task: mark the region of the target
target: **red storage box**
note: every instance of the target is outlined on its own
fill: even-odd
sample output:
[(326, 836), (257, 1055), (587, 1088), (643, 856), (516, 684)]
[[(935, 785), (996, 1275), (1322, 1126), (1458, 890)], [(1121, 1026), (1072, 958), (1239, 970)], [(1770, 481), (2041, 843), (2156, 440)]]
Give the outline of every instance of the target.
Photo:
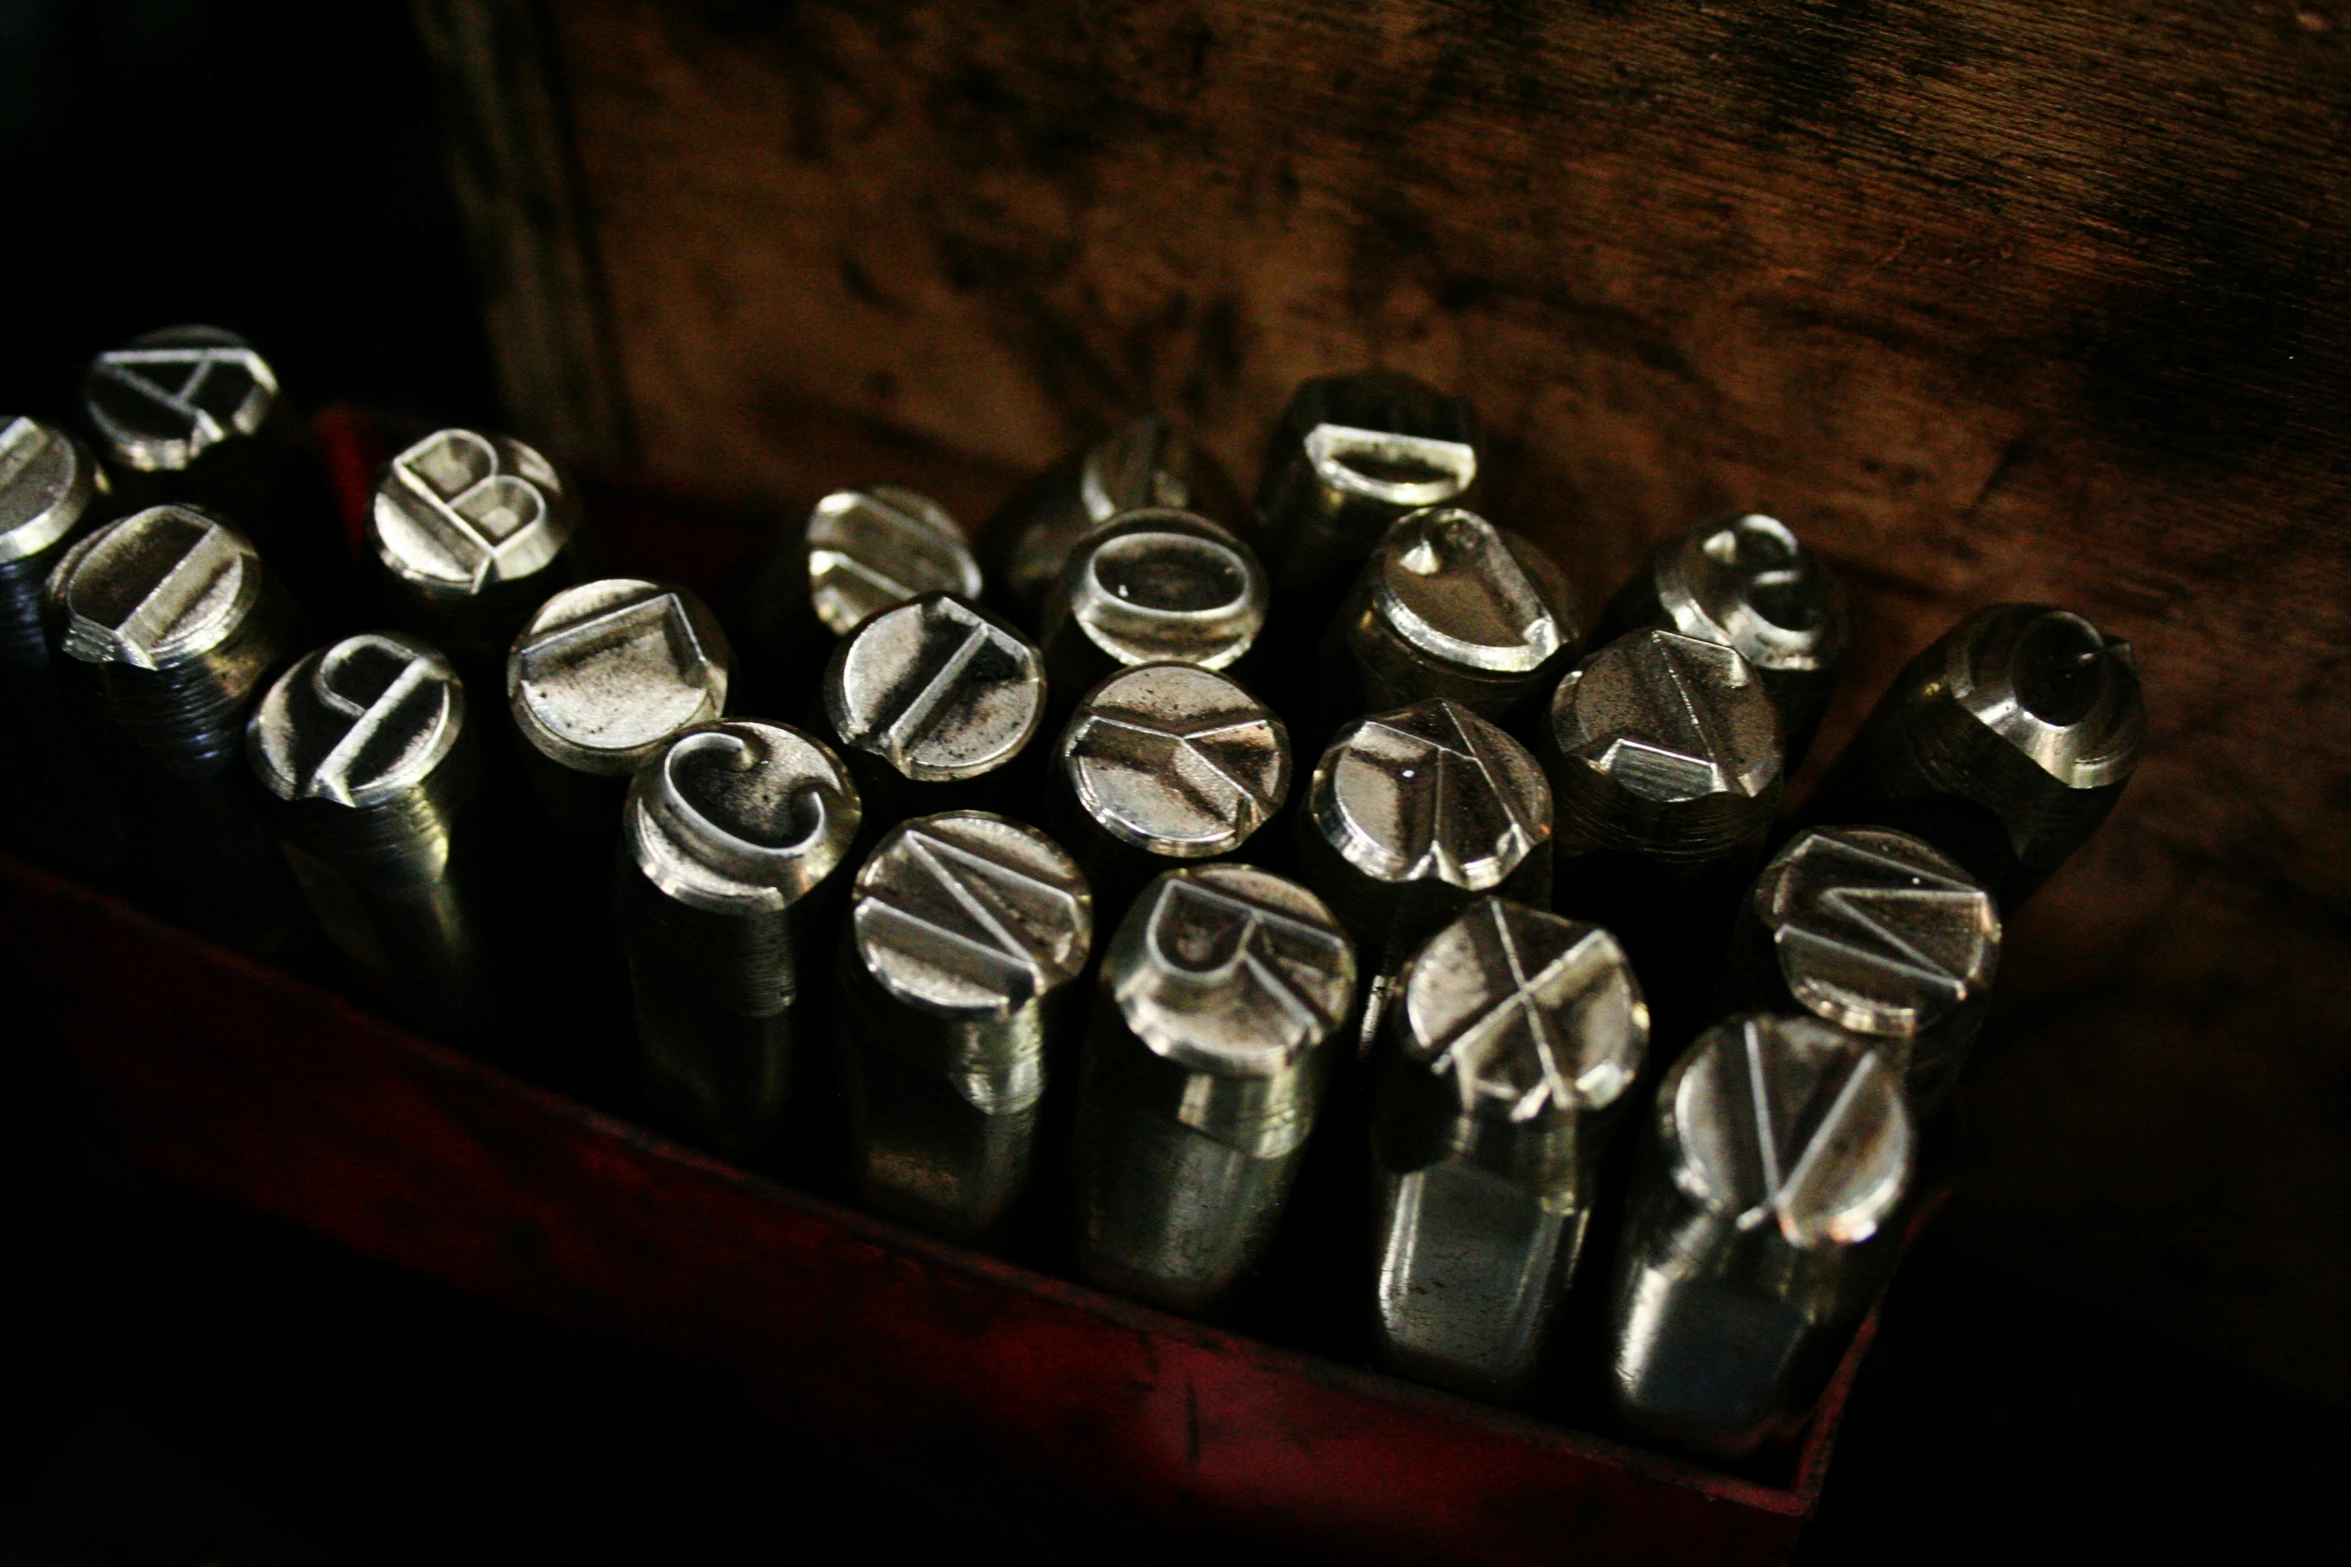
[[(285, 1222), (576, 1335), (632, 1348), (718, 1383), (854, 1470), (949, 1501), (1101, 1519), (1126, 1534), (1177, 1535), (1254, 1553), (1307, 1551), (1358, 1560), (1746, 1562), (1783, 1555), (1816, 1502), (1840, 1410), (1871, 1331), (1865, 1327), (1823, 1400), (1785, 1488), (1755, 1483), (1160, 1313), (911, 1232), (719, 1163), (368, 1016), (334, 995), (200, 942), (101, 894), (0, 858), (0, 940), (5, 940), (137, 1161), (196, 1192)], [(750, 530), (690, 506), (607, 499), (594, 518), (616, 567), (722, 584), (756, 545)], [(362, 504), (380, 450), (356, 415), (331, 409), (319, 424), (345, 505)]]

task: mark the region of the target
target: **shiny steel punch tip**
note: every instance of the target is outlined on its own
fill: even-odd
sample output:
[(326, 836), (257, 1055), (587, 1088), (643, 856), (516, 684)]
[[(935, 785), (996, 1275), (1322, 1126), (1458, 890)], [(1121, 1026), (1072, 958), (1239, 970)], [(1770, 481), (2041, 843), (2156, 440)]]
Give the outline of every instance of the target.
[(558, 831), (583, 841), (609, 842), (629, 778), (685, 729), (715, 720), (727, 710), (732, 660), (724, 634), (700, 599), (687, 590), (631, 578), (592, 581), (557, 593), (535, 612), (513, 644), (506, 668), (506, 693), (533, 789)]
[(1613, 1272), (1606, 1362), (1608, 1395), (1617, 1418), (1636, 1437), (1717, 1461), (1742, 1462), (1796, 1434), (1889, 1272), (1897, 1239), (1887, 1229), (1911, 1177), (1915, 1136), (1897, 1070), (1873, 1045), (1807, 1017), (1740, 1015), (1708, 1029), (1667, 1073), (1660, 1087)]
[(1552, 784), (1558, 831), (1557, 909), (1615, 931), (1640, 971), (1663, 1036), (1697, 1024), (1736, 906), (1762, 856), (1781, 795), (1782, 772), (1776, 711), (1750, 666), (1724, 644), (1642, 629), (1608, 643), (1566, 672), (1537, 728), (1536, 748)]
[(484, 817), (484, 753), (466, 690), (449, 661), (414, 637), (370, 632), (347, 638), (302, 659), (273, 682), (254, 712), (245, 734), (249, 762), (274, 805), (271, 821), (314, 913), (358, 986), (396, 1015), (442, 1037), (479, 1040), (494, 1023), (496, 994), (488, 908), (498, 824)]
[(804, 999), (822, 986), (837, 901), (811, 898), (844, 861), (860, 823), (860, 802), (838, 758), (818, 740), (788, 726), (737, 720), (697, 727), (666, 740), (631, 784), (623, 817), (616, 912), (638, 1037), (644, 1097), (650, 1113), (707, 1149), (744, 1158), (769, 1152), (781, 1128), (796, 1068), (798, 1012)]
[(1655, 628), (1725, 645), (1737, 651), (1759, 677), (1780, 714), (1787, 773), (1798, 768), (1828, 703), (1848, 640), (1848, 617), (1842, 585), (1782, 521), (1762, 514), (1739, 514), (1687, 530), (1663, 541), (1607, 607), (1598, 635), (1602, 642), (1636, 629)]
[(746, 655), (765, 701), (785, 702), (820, 670), (835, 640), (850, 633), (869, 616), (928, 592), (950, 592), (976, 603), (982, 592), (982, 575), (960, 524), (943, 506), (918, 492), (891, 484), (833, 491), (818, 501), (801, 528), (782, 537), (754, 584), (743, 622)]
[(47, 577), (75, 539), (105, 517), (109, 499), (107, 478), (86, 447), (67, 432), (29, 418), (0, 416), (0, 809), (6, 812), (6, 833), (19, 847), (56, 867), (88, 876), (119, 869), (129, 848), (125, 830), (115, 816), (87, 743), (62, 709), (58, 673), (43, 623), (43, 591)]
[(94, 358), (83, 377), (83, 406), (106, 462), (119, 476), (188, 475), (201, 463), (261, 439), (279, 410), (280, 390), (275, 372), (250, 343), (233, 333), (205, 326), (182, 326), (152, 332)]
[(1411, 511), (1460, 502), (1477, 478), (1481, 438), (1469, 403), (1395, 371), (1376, 370), (1308, 379), (1295, 392), (1275, 433), (1255, 501), (1251, 540), (1261, 553), (1285, 614), (1309, 622), (1308, 636), (1319, 630), (1374, 545), (1394, 520)]
[(1070, 701), (1120, 669), (1168, 661), (1214, 670), (1231, 670), (1249, 653), (1265, 626), (1268, 599), (1265, 575), (1253, 552), (1239, 538), (1208, 520), (1179, 511), (1160, 509), (1129, 513), (1085, 539), (1073, 552), (1057, 590), (1046, 606), (1042, 641), (1050, 679), (1062, 701)]
[(1577, 616), (1565, 579), (1545, 551), (1461, 508), (1443, 507), (1412, 513), (1393, 524), (1376, 545), (1317, 651), (1313, 704), (1320, 716), (1315, 731), (1323, 739), (1346, 718), (1436, 698), (1447, 698), (1492, 721), (1508, 725), (1549, 689), (1580, 639)]
[(1908, 830), (1954, 858), (2011, 910), (2089, 838), (2109, 813), (2145, 752), (2146, 722), (2136, 657), (2128, 641), (2108, 636), (2079, 615), (2041, 605), (2009, 604), (1978, 611), (1910, 662), (1840, 758), (1805, 812), (1811, 822), (1868, 822)]
[(1439, 699), (1359, 719), (1343, 729), (1316, 765), (1296, 828), (1301, 877), (1326, 900), (1357, 941), (1366, 977), (1379, 986), (1425, 940), (1480, 894), (1491, 893), (1537, 908), (1548, 906), (1552, 865), (1552, 799), (1542, 773), (1526, 749), (1498, 728), (1455, 702)]
[(1613, 1114), (1640, 1072), (1649, 1023), (1638, 984), (1613, 937), (1598, 928), (1490, 897), (1473, 903), (1421, 948), (1398, 975), (1371, 1067), (1374, 1353), (1381, 1364), (1406, 1376), (1508, 1403), (1524, 1403), (1536, 1392), (1552, 1322), (1573, 1280), (1595, 1200), (1600, 1155), (1620, 1118)]
[(1252, 866), (1214, 865), (1165, 872), (1135, 900), (1105, 954), (1086, 1041), (1073, 1150), (1073, 1239), (1077, 1273), (1087, 1281), (1175, 1311), (1227, 1313), (1265, 1258), (1321, 1102), (1332, 1036), (1350, 1011), (1356, 970), (1349, 944), (1323, 903), (1297, 884)]
[(952, 594), (928, 593), (873, 615), (838, 645), (826, 669), (821, 692), (824, 719), (859, 784), (870, 832), (907, 817), (953, 807), (1013, 807), (1008, 770), (1021, 759), (1045, 723), (1046, 687), (1041, 656), (1033, 644), (997, 617)]
[(394, 615), (468, 669), (495, 673), (531, 610), (553, 593), (578, 581), (580, 508), (576, 488), (556, 466), (534, 449), (507, 436), (446, 428), (421, 439), (388, 461), (375, 489), (367, 522), (368, 545), (383, 574)]
[(1239, 519), (1239, 503), (1225, 474), (1185, 432), (1155, 412), (1133, 418), (1054, 465), (1006, 505), (987, 530), (989, 537), (1009, 544), (1003, 563), (1003, 584), (1011, 610), (1028, 628), (1040, 628), (1045, 604), (1080, 541), (1125, 512), (1149, 508), (1176, 508), (1231, 528)]
[(305, 944), (309, 929), (287, 867), (256, 809), (243, 761), (244, 722), (266, 682), (296, 649), (303, 628), (290, 599), (245, 537), (198, 510), (166, 505), (137, 513), (85, 536), (60, 559), (45, 589), (45, 616), (62, 668), (101, 722), (102, 764), (110, 774), (138, 847), (179, 916), (202, 933), (263, 957), (285, 957)]
[(888, 832), (857, 874), (841, 948), (833, 1028), (848, 1134), (852, 1184), (864, 1205), (959, 1241), (997, 1242), (1033, 1178), (1041, 1105), (1051, 1076), (1073, 1065), (1063, 1057), (1073, 988), (1092, 945), (1092, 901), (1076, 863), (1041, 832), (998, 815), (963, 811), (919, 817)]
[(1102, 916), (1114, 916), (1152, 875), (1175, 864), (1237, 854), (1280, 808), (1288, 793), (1292, 763), (1287, 732), (1278, 716), (1223, 674), (1186, 665), (1160, 664), (1124, 671), (1088, 693), (1060, 737), (1047, 787), (1047, 823), (1084, 866)]
[(1725, 975), (1724, 998), (1730, 1011), (1804, 1012), (1877, 1042), (1901, 1070), (1914, 1112), (1923, 1120), (1945, 1099), (1984, 1021), (2001, 944), (2001, 923), (1994, 899), (1956, 863), (1911, 835), (1877, 827), (1836, 827), (1803, 831), (1770, 862), (1742, 906)]

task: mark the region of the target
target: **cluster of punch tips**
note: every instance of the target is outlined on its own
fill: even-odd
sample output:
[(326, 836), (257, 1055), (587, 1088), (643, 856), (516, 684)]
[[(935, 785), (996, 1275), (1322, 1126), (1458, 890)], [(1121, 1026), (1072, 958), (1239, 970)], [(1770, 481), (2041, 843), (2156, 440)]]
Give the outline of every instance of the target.
[(2060, 609), (2006, 604), (1972, 615), (1908, 665), (1789, 832), (1782, 783), (1819, 723), (1847, 636), (1836, 583), (1780, 521), (1740, 515), (1667, 538), (1588, 629), (1559, 562), (1474, 511), (1481, 440), (1466, 403), (1384, 371), (1308, 381), (1280, 421), (1252, 504), (1165, 420), (1138, 417), (1044, 474), (993, 522), (987, 567), (939, 504), (890, 486), (833, 493), (779, 540), (730, 635), (687, 588), (595, 573), (573, 483), (521, 442), (454, 428), (418, 439), (382, 470), (360, 559), (337, 570), (282, 480), (290, 426), (267, 363), (229, 334), (189, 328), (101, 356), (85, 381), (88, 436), (17, 418), (0, 430), (0, 525), (12, 811), (50, 859), (102, 876), (131, 865), (187, 924), (253, 954), (294, 963), (320, 931), (357, 985), (413, 1025), (591, 1087), (607, 1039), (641, 1114), (714, 1152), (833, 1180), (874, 1211), (1174, 1310), (1243, 1323), (1253, 1283), (1303, 1290), (1336, 1345), (1411, 1377), (1496, 1400), (1588, 1414), (1645, 1439), (1732, 1464), (1765, 1455), (1797, 1428), (1885, 1276), (1923, 1117), (1948, 1093), (1985, 1011), (2002, 919), (2101, 822), (2141, 755), (2143, 718), (2131, 649)]

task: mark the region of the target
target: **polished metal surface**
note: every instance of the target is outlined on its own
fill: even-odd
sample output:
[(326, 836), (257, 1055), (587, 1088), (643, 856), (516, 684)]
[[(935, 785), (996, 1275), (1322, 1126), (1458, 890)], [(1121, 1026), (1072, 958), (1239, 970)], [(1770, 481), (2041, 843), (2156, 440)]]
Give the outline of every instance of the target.
[(818, 740), (786, 725), (736, 720), (699, 726), (668, 739), (630, 785), (622, 822), (616, 917), (637, 1030), (644, 1097), (653, 1117), (713, 1151), (750, 1159), (772, 1151), (792, 1088), (801, 1002), (820, 982), (837, 901), (814, 896), (843, 863), (859, 826), (861, 803), (837, 757)]
[(129, 850), (125, 830), (108, 804), (104, 784), (83, 736), (67, 720), (43, 620), (43, 589), (49, 573), (74, 538), (103, 515), (108, 500), (106, 476), (86, 447), (67, 432), (29, 418), (0, 416), (0, 815), (11, 843), (47, 864), (88, 876), (117, 870)]
[(1554, 1317), (1572, 1282), (1598, 1193), (1599, 1157), (1620, 1119), (1613, 1114), (1641, 1071), (1649, 1019), (1638, 983), (1614, 938), (1601, 929), (1491, 897), (1471, 904), (1421, 948), (1397, 975), (1371, 1074), (1374, 1355), (1383, 1366), (1407, 1376), (1502, 1402), (1525, 1403), (1535, 1394)]
[(265, 430), (280, 397), (276, 373), (252, 346), (236, 334), (205, 326), (181, 326), (148, 333), (120, 349), (100, 353), (89, 366), (82, 385), (84, 408), (110, 466), (138, 473), (174, 472), (189, 469), (208, 452)]
[(242, 770), (243, 728), (260, 689), (299, 645), (300, 617), (246, 538), (200, 511), (167, 505), (142, 511), (84, 536), (61, 557), (45, 588), (44, 616), (64, 674), (99, 721), (100, 761), (143, 858), (158, 877), (178, 916), (202, 933), (257, 955), (284, 957), (303, 945), (309, 929), (283, 859), (256, 812)]
[(1065, 1069), (1072, 984), (1085, 965), (1092, 939), (1092, 899), (1076, 862), (1041, 832), (997, 815), (966, 811), (923, 816), (892, 829), (857, 873), (841, 949), (834, 1026), (853, 1186), (863, 1205), (968, 1244), (998, 1242), (1034, 1175), (1042, 1100), (1050, 1078)]
[(718, 719), (727, 709), (732, 659), (723, 633), (701, 600), (687, 590), (641, 580), (615, 578), (586, 583), (555, 594), (536, 611), (515, 641), (506, 666), (506, 696), (513, 721), (524, 741), (530, 779), (552, 822), (567, 834), (604, 840), (615, 829), (626, 780), (686, 729)]
[(1661, 631), (1640, 629), (1606, 644), (1566, 672), (1537, 731), (1535, 748), (1550, 778), (1557, 806), (1558, 856), (1553, 907), (1611, 929), (1629, 952), (1650, 998), (1660, 1039), (1676, 1047), (1700, 1025), (1740, 900), (1760, 864), (1783, 788), (1776, 711), (1753, 671), (1728, 646)]
[(391, 587), (391, 598), (406, 621), (470, 665), (489, 657), (502, 658), (531, 608), (579, 577), (575, 539), (581, 521), (577, 489), (554, 464), (534, 449), (507, 436), (446, 428), (421, 439), (388, 462), (374, 491), (368, 522), (368, 546)]
[(1563, 574), (1541, 548), (1459, 507), (1439, 507), (1412, 513), (1392, 525), (1373, 550), (1318, 650), (1313, 702), (1323, 715), (1317, 731), (1335, 730), (1346, 718), (1443, 697), (1498, 723), (1509, 724), (1549, 689), (1580, 638), (1576, 614)]
[(1460, 502), (1478, 476), (1480, 444), (1477, 422), (1467, 402), (1397, 372), (1376, 370), (1310, 379), (1298, 387), (1275, 433), (1258, 489), (1250, 538), (1260, 552), (1286, 612), (1307, 617), (1315, 633), (1386, 528), (1407, 512)]
[(1945, 1099), (1982, 1025), (1997, 965), (2002, 929), (1996, 902), (1960, 865), (1908, 834), (1882, 828), (1848, 826), (1804, 831), (1768, 864), (1742, 908), (1724, 988), (1731, 1011), (1803, 1011), (1877, 1042), (1901, 1072), (1914, 1112), (1923, 1120)]
[(106, 477), (82, 443), (66, 432), (28, 417), (0, 419), (0, 566), (44, 556), (67, 538), (108, 491)]
[(1479, 894), (1492, 893), (1537, 908), (1548, 906), (1552, 860), (1552, 798), (1541, 771), (1525, 748), (1497, 727), (1452, 701), (1438, 699), (1355, 720), (1325, 750), (1312, 775), (1297, 828), (1301, 877), (1327, 901), (1354, 937), (1369, 981), (1377, 987), (1425, 940)]
[(1087, 694), (1061, 735), (1048, 785), (1048, 823), (1079, 858), (1106, 916), (1122, 908), (1143, 882), (1171, 863), (1238, 853), (1280, 808), (1289, 790), (1292, 763), (1286, 727), (1263, 704), (1224, 675), (1180, 663), (1125, 670)]
[(927, 592), (951, 592), (976, 603), (982, 594), (982, 574), (960, 525), (943, 506), (916, 491), (897, 486), (879, 485), (831, 492), (816, 503), (803, 526), (780, 539), (753, 586), (743, 621), (746, 655), (764, 700), (797, 708), (807, 683), (819, 673), (835, 642), (872, 615)]
[(1829, 700), (1848, 639), (1848, 617), (1842, 585), (1784, 523), (1768, 515), (1737, 514), (1684, 531), (1662, 542), (1616, 597), (1603, 617), (1601, 636), (1609, 640), (1635, 629), (1655, 628), (1725, 645), (1737, 651), (1761, 680), (1779, 712), (1789, 773), (1799, 765)]
[(1896, 1237), (1885, 1231), (1911, 1179), (1915, 1137), (1897, 1069), (1876, 1046), (1810, 1018), (1742, 1015), (1709, 1028), (1665, 1076), (1617, 1255), (1609, 1321), (1608, 1390), (1615, 1413), (1630, 1435), (1715, 1461), (1742, 1462), (1796, 1434), (1890, 1269)]
[(1252, 551), (1234, 535), (1203, 518), (1171, 509), (1131, 512), (1087, 537), (1073, 553), (1057, 589), (1046, 605), (1042, 641), (1055, 689), (1070, 700), (1122, 668), (1173, 661), (1213, 670), (1230, 669), (1251, 650), (1264, 628), (1268, 602), (1266, 578)]
[(1778, 804), (1784, 775), (1776, 714), (1761, 683), (1742, 658), (1722, 644), (1644, 629), (1607, 643), (1564, 674), (1537, 735), (1556, 799), (1563, 860), (1590, 849), (1624, 849), (1669, 860), (1698, 861), (1762, 842)]
[(467, 692), (450, 661), (422, 642), (402, 634), (370, 633), (347, 638), (303, 658), (269, 686), (245, 731), (248, 760), (274, 805), (271, 821), (314, 914), (357, 985), (394, 1014), (442, 1037), (481, 1041), (497, 1018), (489, 904), (500, 824), (485, 815), (482, 742), (474, 732)]
[(1082, 1279), (1170, 1309), (1214, 1315), (1230, 1310), (1265, 1256), (1320, 1105), (1332, 1038), (1351, 1005), (1356, 966), (1347, 940), (1323, 903), (1297, 884), (1255, 867), (1225, 864), (1177, 869), (1157, 878), (1128, 911), (1105, 955), (1086, 1042), (1073, 1160), (1075, 1265)]
[(1003, 565), (1004, 587), (1013, 612), (1031, 627), (1041, 627), (1044, 604), (1063, 574), (1072, 550), (1087, 536), (1129, 510), (1173, 507), (1231, 527), (1239, 511), (1228, 480), (1186, 432), (1155, 412), (1133, 418), (1051, 468), (998, 515), (988, 532), (1011, 543)]
[(2094, 832), (2116, 802), (2146, 749), (2146, 724), (2139, 673), (2130, 643), (2104, 634), (2079, 615), (2041, 605), (2007, 604), (1978, 611), (1910, 662), (1834, 767), (1806, 813), (1811, 822), (1865, 822), (1908, 830), (1954, 858), (2009, 908), (2030, 893)]
[(955, 595), (931, 592), (870, 617), (837, 647), (825, 673), (821, 697), (825, 718), (858, 780), (871, 820), (890, 821), (940, 808), (984, 802), (1013, 804), (1002, 787), (981, 792), (984, 784), (1005, 782), (1005, 770), (1022, 757), (1045, 724), (1046, 689), (1042, 658), (1035, 646), (1006, 623)]

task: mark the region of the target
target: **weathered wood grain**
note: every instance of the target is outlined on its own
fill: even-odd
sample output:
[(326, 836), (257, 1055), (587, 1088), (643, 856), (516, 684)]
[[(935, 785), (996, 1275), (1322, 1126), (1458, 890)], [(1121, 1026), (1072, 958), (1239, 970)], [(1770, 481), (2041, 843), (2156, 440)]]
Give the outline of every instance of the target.
[(2119, 1315), (2339, 1401), (2351, 1398), (2351, 861), (2351, 739), (2342, 681), (2351, 622), (2351, 296), (2345, 286), (2351, 73), (2342, 5), (1822, 4), (1689, 5), (1151, 0), (1088, 7), (573, 0), (553, 11), (629, 412), (655, 474), (708, 492), (789, 499), (890, 466), (889, 445), (841, 438), (847, 420), (969, 456), (974, 495), (1129, 410), (1156, 403), (1186, 415), (1243, 474), (1290, 385), (1307, 374), (1377, 361), (1472, 392), (1495, 435), (1491, 510), (1551, 544), (1595, 605), (1653, 536), (1730, 503), (1775, 507), (1848, 570), (1859, 604), (1857, 666), (1824, 751), (1901, 661), (1969, 606), (2004, 598), (2055, 599), (2136, 640), (2151, 691), (2155, 751), (2103, 838), (2014, 925), (2001, 1020), (1970, 1087), (1972, 1182), (1956, 1219), (1983, 1252)]

